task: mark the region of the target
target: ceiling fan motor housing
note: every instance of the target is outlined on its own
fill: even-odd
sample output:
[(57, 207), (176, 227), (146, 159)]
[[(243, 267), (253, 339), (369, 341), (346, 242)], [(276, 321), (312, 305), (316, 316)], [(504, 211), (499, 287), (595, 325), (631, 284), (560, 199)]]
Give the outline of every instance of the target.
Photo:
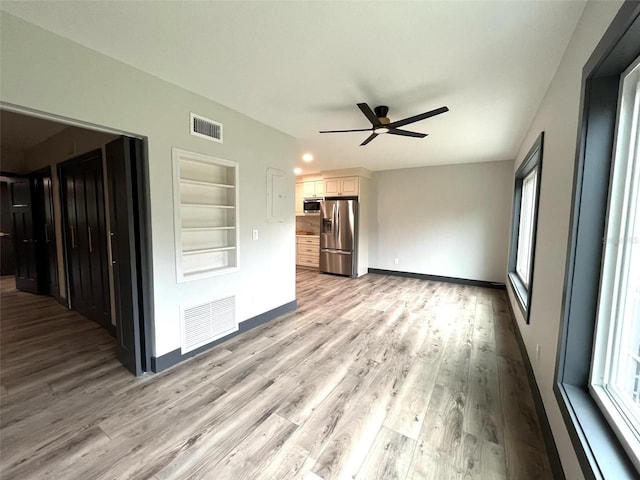
[(388, 110), (389, 110), (388, 106), (378, 106), (374, 108), (374, 113), (381, 123), (386, 124), (390, 123), (390, 121), (388, 117), (387, 119)]

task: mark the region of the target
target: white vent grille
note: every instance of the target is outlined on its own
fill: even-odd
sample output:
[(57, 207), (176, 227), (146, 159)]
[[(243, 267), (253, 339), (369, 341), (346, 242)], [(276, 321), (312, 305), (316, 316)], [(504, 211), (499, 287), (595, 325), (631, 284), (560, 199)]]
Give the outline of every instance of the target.
[(182, 309), (181, 321), (182, 325), (182, 353), (188, 352), (213, 341), (235, 331), (238, 329), (235, 312), (235, 296), (230, 296), (225, 298)]
[(220, 123), (210, 119), (191, 113), (190, 116), (190, 133), (195, 136), (222, 143), (223, 141), (223, 125)]

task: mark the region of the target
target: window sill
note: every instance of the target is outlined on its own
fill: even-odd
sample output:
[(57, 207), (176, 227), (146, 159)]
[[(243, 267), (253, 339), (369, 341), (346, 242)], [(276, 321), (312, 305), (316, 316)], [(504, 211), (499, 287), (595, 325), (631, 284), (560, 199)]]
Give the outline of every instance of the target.
[(585, 478), (592, 479), (630, 480), (638, 478), (638, 472), (634, 467), (628, 456), (588, 391), (576, 386), (564, 383), (557, 383), (554, 387), (554, 391)]
[(510, 272), (508, 275), (511, 286), (517, 300), (517, 303), (520, 310), (525, 319), (527, 324), (529, 323), (528, 308), (528, 292), (526, 288), (516, 273)]

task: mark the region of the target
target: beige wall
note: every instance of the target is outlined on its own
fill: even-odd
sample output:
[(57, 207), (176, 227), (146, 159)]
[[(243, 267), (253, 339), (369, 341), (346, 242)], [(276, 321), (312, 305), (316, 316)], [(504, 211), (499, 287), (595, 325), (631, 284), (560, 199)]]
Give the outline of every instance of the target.
[[(150, 185), (154, 298), (153, 355), (159, 356), (181, 347), (180, 308), (230, 295), (236, 295), (237, 319), (242, 321), (295, 300), (295, 272), (294, 167), (296, 146), (294, 138), (214, 102), (44, 30), (3, 12), (0, 18), (0, 45), (2, 60), (0, 72), (0, 99), (5, 102), (147, 137)], [(176, 280), (173, 209), (172, 146), (239, 162), (239, 239), (240, 267), (237, 272), (178, 284)], [(289, 176), (290, 211), (283, 223), (266, 223), (266, 172), (269, 167), (285, 171)], [(190, 111), (224, 123), (224, 143), (211, 142), (188, 134)], [(259, 241), (252, 241), (251, 229), (260, 229)]]
[(373, 172), (373, 206), (371, 232), (370, 267), (382, 269), (504, 283), (508, 242), (509, 215), (511, 207), (513, 162), (505, 161), (391, 170)]
[[(542, 102), (535, 118), (520, 148), (514, 168), (518, 168), (527, 152), (541, 131), (545, 132), (543, 161), (533, 285), (530, 324), (525, 324), (511, 289), (507, 290), (529, 355), (567, 479), (579, 479), (583, 477), (552, 389), (557, 358), (557, 349), (565, 271), (578, 122), (582, 68), (620, 6), (621, 2), (589, 2), (575, 31), (566, 52)], [(536, 344), (541, 346), (540, 360), (536, 362)]]

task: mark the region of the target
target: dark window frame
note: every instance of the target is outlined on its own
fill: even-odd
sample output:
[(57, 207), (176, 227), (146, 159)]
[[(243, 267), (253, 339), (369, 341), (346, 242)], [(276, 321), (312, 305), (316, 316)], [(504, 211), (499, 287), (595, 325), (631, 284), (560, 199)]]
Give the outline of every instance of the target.
[(582, 94), (575, 164), (568, 250), (554, 387), (554, 392), (585, 478), (590, 479), (615, 479), (638, 478), (638, 473), (589, 391), (589, 379), (602, 267), (603, 239), (605, 232), (620, 83), (620, 76), (640, 54), (640, 2), (627, 0), (622, 6), (584, 67), (582, 78)]
[[(541, 132), (528, 152), (524, 160), (516, 172), (513, 205), (509, 260), (508, 265), (508, 277), (521, 311), (528, 325), (530, 319), (530, 307), (532, 297), (536, 244), (542, 174), (542, 167), (544, 132)], [(537, 177), (534, 204), (534, 213), (532, 225), (533, 234), (531, 242), (530, 261), (530, 272), (527, 286), (516, 270), (522, 195), (523, 181), (532, 171), (537, 171)]]

